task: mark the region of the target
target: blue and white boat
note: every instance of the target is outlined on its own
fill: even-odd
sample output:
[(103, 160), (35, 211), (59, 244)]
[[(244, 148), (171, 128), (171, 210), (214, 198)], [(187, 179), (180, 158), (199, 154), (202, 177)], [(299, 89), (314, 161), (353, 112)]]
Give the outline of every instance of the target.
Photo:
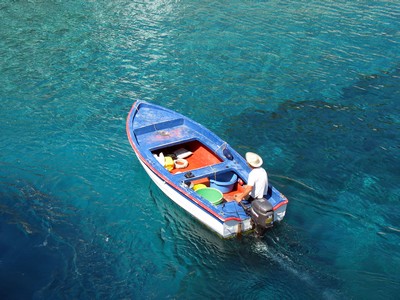
[(241, 192), (251, 170), (245, 159), (226, 142), (200, 124), (178, 113), (160, 106), (143, 101), (136, 101), (133, 105), (126, 122), (126, 129), (129, 141), (139, 161), (147, 173), (157, 186), (173, 201), (198, 220), (225, 239), (254, 229), (270, 227), (284, 218), (288, 202), (287, 198), (271, 185), (268, 194), (264, 198), (264, 203), (242, 201), (246, 205), (239, 205), (234, 199), (234, 195)]

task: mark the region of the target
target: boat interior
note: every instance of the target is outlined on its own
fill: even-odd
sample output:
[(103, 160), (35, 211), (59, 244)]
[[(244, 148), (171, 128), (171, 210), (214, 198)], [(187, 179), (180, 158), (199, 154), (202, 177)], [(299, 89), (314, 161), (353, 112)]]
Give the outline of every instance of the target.
[[(223, 168), (221, 171), (217, 166), (224, 161), (215, 153), (199, 141), (195, 140), (151, 151), (160, 163), (164, 162), (164, 167), (169, 170), (171, 174), (179, 174), (184, 173), (185, 177), (184, 182), (195, 190), (203, 188), (215, 188), (221, 191), (224, 201), (234, 201), (234, 195), (243, 191), (243, 180), (233, 170)], [(192, 171), (206, 168), (211, 167), (204, 172), (200, 172), (201, 175), (186, 176), (188, 174), (192, 174)], [(179, 165), (180, 160), (183, 164)]]

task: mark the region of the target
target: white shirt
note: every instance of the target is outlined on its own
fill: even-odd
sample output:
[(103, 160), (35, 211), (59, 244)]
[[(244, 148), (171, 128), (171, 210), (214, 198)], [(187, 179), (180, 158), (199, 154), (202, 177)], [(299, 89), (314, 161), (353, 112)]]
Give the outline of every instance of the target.
[(250, 196), (254, 198), (263, 198), (263, 196), (267, 194), (268, 190), (268, 176), (266, 171), (264, 168), (258, 167), (260, 168), (253, 168), (249, 174), (248, 183), (247, 182), (248, 185), (253, 187), (252, 191), (250, 192)]

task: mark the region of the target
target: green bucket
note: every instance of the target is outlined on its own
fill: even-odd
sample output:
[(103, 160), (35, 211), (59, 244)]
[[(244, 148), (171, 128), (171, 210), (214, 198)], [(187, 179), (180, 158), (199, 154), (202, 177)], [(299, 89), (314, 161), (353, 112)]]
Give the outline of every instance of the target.
[(215, 205), (220, 204), (223, 200), (223, 195), (218, 189), (212, 188), (201, 188), (196, 191), (197, 193), (210, 202)]

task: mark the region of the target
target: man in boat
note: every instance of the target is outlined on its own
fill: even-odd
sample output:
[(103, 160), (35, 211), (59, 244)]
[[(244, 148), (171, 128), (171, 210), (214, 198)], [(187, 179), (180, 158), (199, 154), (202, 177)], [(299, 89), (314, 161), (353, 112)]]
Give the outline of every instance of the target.
[(252, 169), (249, 174), (247, 182), (242, 193), (236, 194), (234, 195), (235, 201), (239, 202), (245, 199), (246, 200), (261, 199), (267, 194), (268, 190), (268, 177), (267, 173), (265, 169), (261, 167), (263, 163), (263, 161), (261, 157), (255, 153), (251, 152), (247, 152), (245, 156), (246, 160), (248, 164)]

